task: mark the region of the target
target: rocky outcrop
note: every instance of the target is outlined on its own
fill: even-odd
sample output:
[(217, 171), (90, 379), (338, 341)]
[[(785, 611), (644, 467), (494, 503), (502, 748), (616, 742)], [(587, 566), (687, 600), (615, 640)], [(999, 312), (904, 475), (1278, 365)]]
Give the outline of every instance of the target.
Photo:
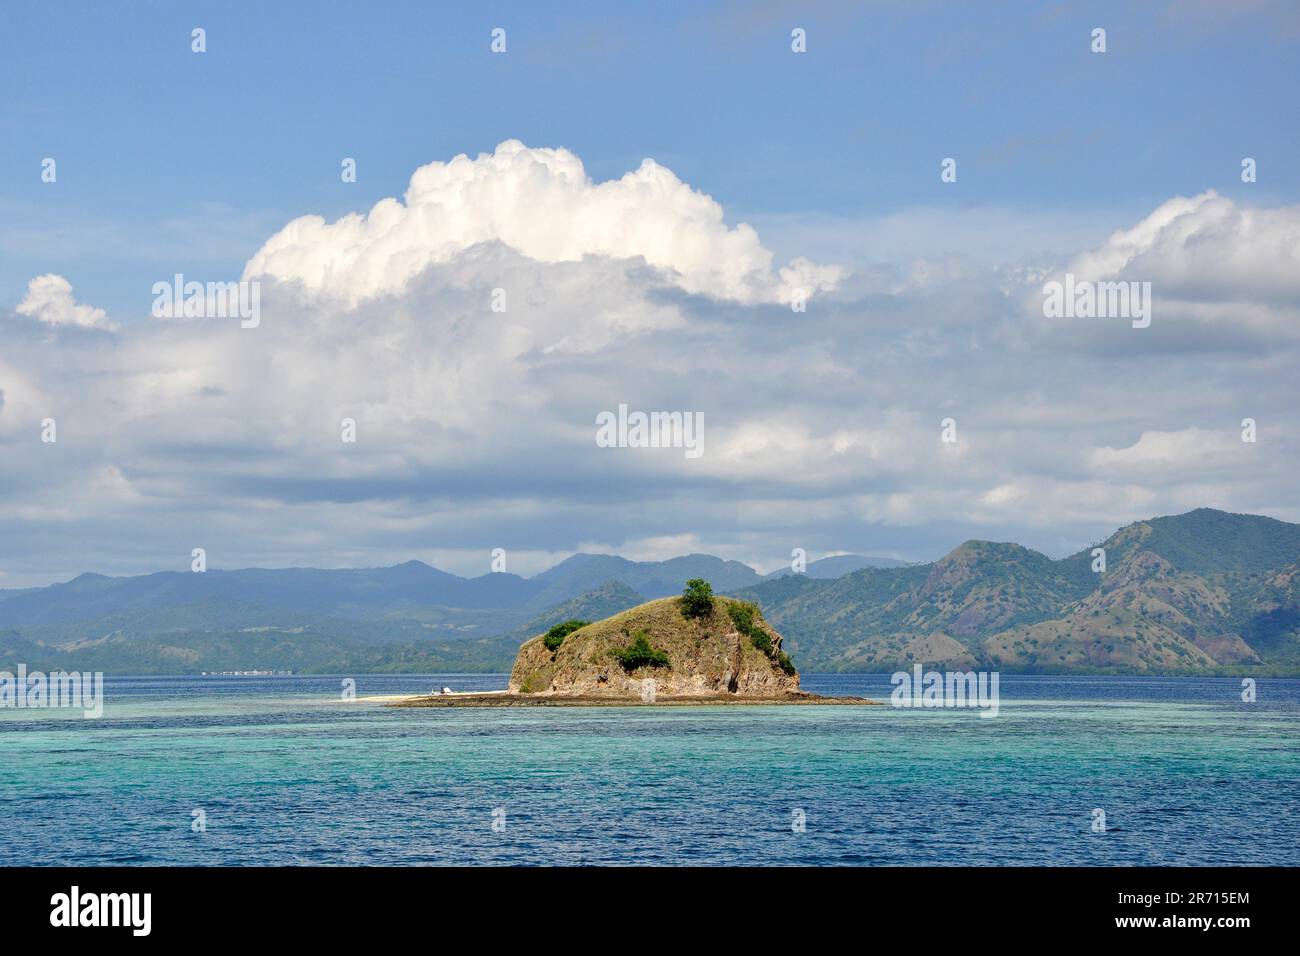
[[(689, 618), (683, 615), (681, 598), (668, 598), (652, 601), (569, 633), (555, 651), (547, 648), (541, 635), (522, 644), (509, 679), (510, 694), (643, 699), (658, 697), (715, 697), (721, 694), (743, 698), (772, 699), (798, 692), (799, 679), (791, 665), (789, 674), (782, 663), (781, 636), (757, 615), (748, 633), (742, 633), (727, 609), (737, 602), (725, 597), (714, 597), (712, 611), (705, 617)], [(666, 663), (625, 666), (618, 656), (642, 637), (652, 650), (666, 655)], [(765, 643), (755, 632), (760, 630), (771, 642), (770, 650), (759, 646)]]

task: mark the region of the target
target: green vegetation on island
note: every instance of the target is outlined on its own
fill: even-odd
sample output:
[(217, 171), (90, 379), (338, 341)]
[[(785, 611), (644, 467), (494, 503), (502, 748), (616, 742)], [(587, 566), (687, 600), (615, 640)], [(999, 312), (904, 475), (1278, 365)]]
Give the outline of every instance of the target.
[(544, 644), (548, 650), (555, 651), (560, 647), (566, 636), (591, 622), (583, 620), (571, 619), (552, 626), (543, 637)]
[(667, 654), (650, 646), (648, 631), (639, 628), (633, 635), (632, 642), (627, 647), (615, 649), (612, 653), (625, 670), (629, 672), (641, 667), (670, 667), (670, 660)]

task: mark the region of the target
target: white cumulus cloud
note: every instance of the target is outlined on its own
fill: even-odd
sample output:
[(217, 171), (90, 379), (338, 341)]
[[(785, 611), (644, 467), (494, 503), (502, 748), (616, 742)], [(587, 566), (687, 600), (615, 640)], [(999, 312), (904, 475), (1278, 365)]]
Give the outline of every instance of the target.
[[(1244, 204), (1210, 190), (1192, 197), (1176, 196), (1164, 201), (1131, 227), (1113, 232), (1104, 242), (1075, 254), (1061, 270), (1026, 275), (1023, 300), (1031, 336), (1066, 347), (1096, 348), (1118, 354), (1128, 352), (1232, 350), (1259, 351), (1300, 340), (1300, 206), (1261, 207)], [(1132, 331), (1127, 320), (1045, 319), (1043, 313), (1046, 280), (1063, 283), (1068, 272), (1076, 282), (1149, 283), (1149, 300), (1144, 307), (1151, 328)]]
[(682, 182), (673, 172), (649, 159), (619, 179), (593, 184), (578, 157), (566, 149), (531, 148), (509, 139), (492, 153), (431, 163), (414, 171), (402, 202), (392, 197), (379, 201), (367, 215), (351, 214), (331, 223), (316, 215), (297, 218), (268, 240), (246, 265), (245, 278), (262, 276), (298, 281), (309, 290), (335, 295), (351, 305), (378, 295), (400, 293), (417, 274), (433, 263), (445, 263), (476, 244), (497, 240), (534, 260), (545, 263), (574, 262), (589, 256), (643, 259), (685, 292), (744, 303), (788, 302), (797, 289), (809, 295), (832, 288), (840, 278), (840, 269), (797, 259), (773, 274), (772, 255), (747, 223), (728, 228), (719, 203)]
[(36, 319), (51, 326), (78, 326), (90, 328), (115, 329), (116, 325), (108, 320), (104, 310), (77, 302), (73, 296), (71, 283), (61, 275), (47, 274), (33, 278), (29, 283), (27, 293), (16, 309), (18, 314)]
[(1076, 258), (1073, 270), (1079, 277), (1093, 279), (1116, 277), (1151, 281), (1169, 294), (1240, 298), (1247, 301), (1300, 297), (1300, 206), (1261, 208), (1242, 205), (1211, 190), (1194, 197), (1174, 197), (1163, 203), (1132, 228), (1115, 232), (1102, 246)]

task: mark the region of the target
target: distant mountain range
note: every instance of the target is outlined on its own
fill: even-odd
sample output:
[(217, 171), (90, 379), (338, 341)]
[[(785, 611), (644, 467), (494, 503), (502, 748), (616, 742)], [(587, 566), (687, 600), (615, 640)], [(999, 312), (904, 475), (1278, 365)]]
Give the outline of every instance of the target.
[[(513, 612), (520, 623), (549, 607), (562, 604), (614, 581), (649, 599), (679, 594), (687, 578), (705, 577), (721, 592), (741, 589), (760, 583), (765, 578), (747, 565), (706, 555), (691, 555), (663, 561), (637, 562), (609, 555), (578, 554), (529, 579), (501, 572), (466, 579), (414, 560), (389, 568), (326, 570), (305, 568), (156, 573), (125, 578), (86, 573), (66, 583), (13, 591), (0, 590), (0, 627), (47, 628), (101, 619), (125, 623), (175, 626), (171, 610), (198, 604), (214, 621), (236, 615), (228, 624), (243, 623), (243, 614), (254, 607), (286, 620), (285, 614), (365, 620), (477, 620), (485, 612)], [(841, 555), (808, 563), (807, 576), (824, 579), (868, 567), (897, 567), (905, 564), (891, 559)], [(793, 573), (785, 568), (767, 578)]]
[[(739, 590), (763, 582), (764, 576), (745, 564), (701, 554), (639, 563), (611, 555), (579, 554), (529, 579), (502, 572), (467, 579), (415, 561), (387, 568), (327, 570), (305, 568), (159, 573), (124, 578), (85, 573), (70, 581), (39, 588), (0, 591), (0, 666), (60, 667), (128, 673), (161, 673), (261, 669), (288, 669), (317, 672), (411, 670), (508, 670), (520, 642), (559, 621), (575, 617), (596, 620), (652, 599), (680, 593), (687, 578), (705, 577), (721, 592)], [(893, 559), (838, 556), (808, 563), (808, 574), (827, 574), (831, 569), (897, 565)]]
[(1300, 673), (1300, 526), (1262, 517), (1203, 510), (1131, 524), (1105, 540), (1106, 570), (1094, 573), (1091, 548), (1059, 561), (1014, 544), (970, 541), (929, 565), (841, 554), (808, 563), (804, 574), (785, 569), (764, 576), (742, 563), (697, 554), (659, 562), (636, 562), (609, 555), (576, 555), (531, 578), (501, 573), (466, 579), (414, 561), (388, 568), (344, 570), (303, 569), (170, 572), (124, 578), (85, 574), (63, 584), (0, 592), (0, 668), (78, 668), (126, 674), (272, 669), (325, 673), (507, 670), (521, 641), (573, 616), (593, 621), (654, 598), (678, 594), (688, 578), (705, 577), (718, 592), (758, 601), (802, 671), (893, 669), (917, 663), (1036, 672), (1194, 673)]

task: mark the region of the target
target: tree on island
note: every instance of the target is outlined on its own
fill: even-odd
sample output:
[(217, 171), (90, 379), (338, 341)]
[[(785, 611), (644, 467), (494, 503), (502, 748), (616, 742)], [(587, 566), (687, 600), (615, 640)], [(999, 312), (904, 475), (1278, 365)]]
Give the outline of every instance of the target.
[(688, 618), (700, 618), (709, 616), (713, 609), (713, 594), (711, 586), (705, 579), (697, 578), (688, 580), (681, 601), (683, 615)]

